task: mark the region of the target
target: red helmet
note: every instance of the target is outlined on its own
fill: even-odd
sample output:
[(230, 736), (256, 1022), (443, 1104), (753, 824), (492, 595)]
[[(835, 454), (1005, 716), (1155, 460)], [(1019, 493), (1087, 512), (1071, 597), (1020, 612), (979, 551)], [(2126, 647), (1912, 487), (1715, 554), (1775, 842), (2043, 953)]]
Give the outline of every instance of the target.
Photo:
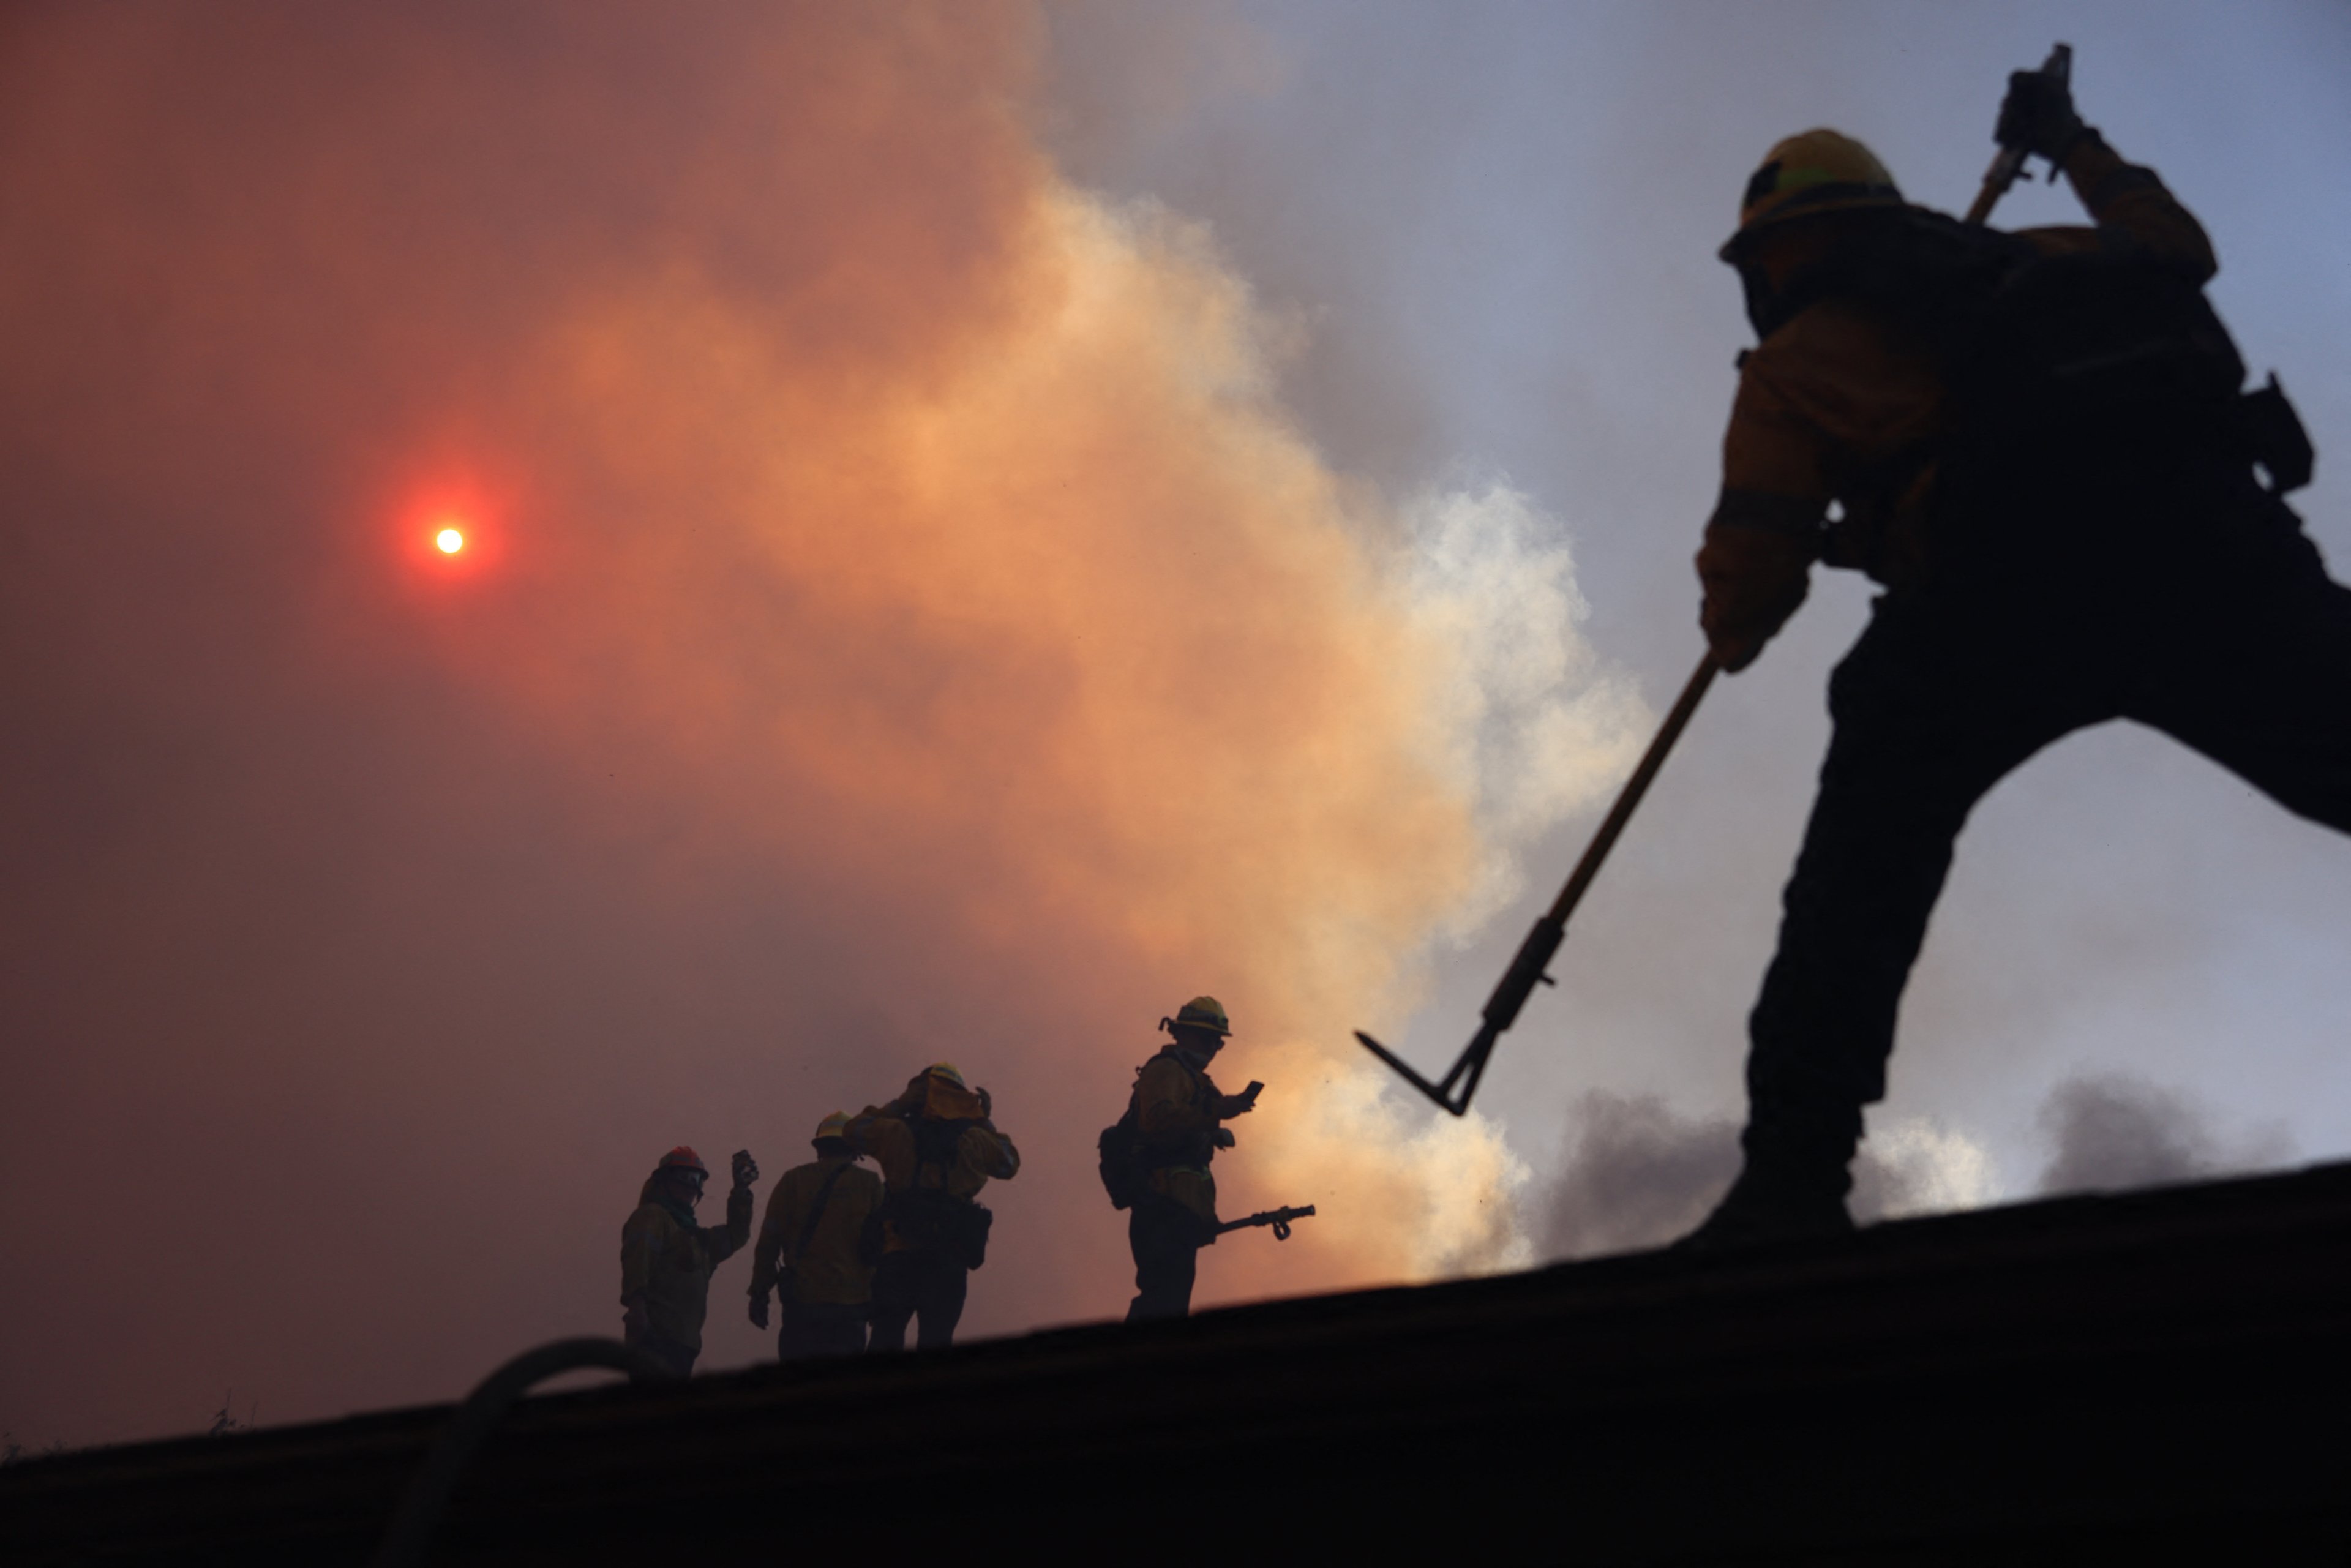
[(691, 1146), (679, 1145), (662, 1157), (657, 1166), (657, 1171), (676, 1168), (689, 1170), (706, 1178), (709, 1173), (706, 1165)]

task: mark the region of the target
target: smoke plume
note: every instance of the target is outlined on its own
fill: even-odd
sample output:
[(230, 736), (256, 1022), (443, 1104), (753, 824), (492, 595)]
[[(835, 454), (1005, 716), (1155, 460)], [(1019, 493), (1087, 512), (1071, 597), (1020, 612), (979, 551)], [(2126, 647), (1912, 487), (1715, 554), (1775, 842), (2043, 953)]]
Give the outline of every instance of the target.
[[(1697, 1227), (1740, 1170), (1740, 1124), (1731, 1118), (1686, 1117), (1655, 1096), (1624, 1096), (1596, 1091), (1585, 1094), (1571, 1115), (1571, 1147), (1558, 1176), (1530, 1205), (1538, 1251), (1546, 1258), (1586, 1257), (1659, 1247)], [(1924, 1120), (1899, 1118), (1872, 1128), (1855, 1162), (1850, 1208), (1858, 1221), (1980, 1206), (1992, 1194), (1988, 1153), (1971, 1138)]]
[(2039, 1179), (2040, 1190), (2050, 1193), (2115, 1190), (2185, 1182), (2225, 1172), (2282, 1163), (2289, 1152), (2282, 1131), (2258, 1130), (2237, 1136), (2223, 1135), (2205, 1112), (2181, 1094), (2131, 1074), (2109, 1073), (2074, 1076), (2057, 1085), (2045, 1099), (2037, 1119), (2053, 1149)]
[[(1290, 1244), (1237, 1236), (1204, 1259), (1204, 1301), (1494, 1266), (1525, 1255), (1510, 1196), (1524, 1175), (1489, 1123), (1435, 1123), (1387, 1093), (1346, 1041), (1410, 1009), (1426, 946), (1470, 925), (1511, 886), (1512, 852), (1621, 771), (1646, 713), (1587, 648), (1563, 530), (1497, 477), (1395, 507), (1326, 466), (1273, 395), (1282, 337), (1196, 225), (1070, 186), (1030, 131), (1044, 29), (1028, 6), (973, 3), (656, 12), (569, 5), (20, 7), (0, 53), (0, 475), (5, 475), (0, 951), (15, 1084), (0, 1165), (16, 1197), (5, 1243), (48, 1281), (0, 1309), (10, 1425), (83, 1439), (191, 1425), (232, 1384), (281, 1419), (448, 1394), (521, 1343), (614, 1323), (616, 1229), (653, 1156), (680, 1140), (786, 1168), (824, 1113), (880, 1100), (940, 1057), (987, 1085), (1026, 1158), (972, 1293), (970, 1333), (1118, 1313), (1127, 1295), (1124, 1242), (1091, 1166), (1161, 1015), (1200, 990), (1225, 999), (1238, 1029), (1220, 1074), (1270, 1086), (1220, 1170), (1228, 1208), (1316, 1202)], [(763, 1354), (740, 1310), (741, 1262), (718, 1275), (705, 1365)]]
[[(1568, 1153), (1558, 1175), (1526, 1198), (1534, 1250), (1545, 1258), (1584, 1257), (1656, 1247), (1688, 1231), (1703, 1218), (1740, 1170), (1739, 1123), (1736, 1119), (1683, 1116), (1660, 1098), (1591, 1092), (1573, 1109)], [(2043, 1101), (2037, 1120), (2053, 1148), (2034, 1190), (2053, 1194), (2156, 1186), (2280, 1164), (2292, 1153), (2283, 1131), (2266, 1127), (2225, 1134), (2206, 1112), (2178, 1092), (2127, 1074), (2083, 1074), (2061, 1082)], [(1849, 1207), (1860, 1222), (1980, 1207), (2001, 1197), (2001, 1184), (1987, 1147), (1966, 1134), (1921, 1117), (1875, 1118), (1855, 1160)]]

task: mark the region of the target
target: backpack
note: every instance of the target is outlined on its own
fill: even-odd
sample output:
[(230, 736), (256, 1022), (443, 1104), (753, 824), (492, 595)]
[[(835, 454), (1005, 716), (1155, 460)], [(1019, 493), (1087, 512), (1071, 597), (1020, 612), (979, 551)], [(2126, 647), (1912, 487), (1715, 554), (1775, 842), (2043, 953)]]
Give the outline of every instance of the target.
[(975, 1122), (914, 1116), (906, 1119), (915, 1141), (916, 1165), (912, 1186), (888, 1195), (870, 1223), (871, 1237), (862, 1239), (862, 1249), (877, 1260), (883, 1249), (879, 1220), (883, 1215), (912, 1247), (934, 1247), (943, 1258), (968, 1270), (983, 1267), (992, 1224), (992, 1211), (973, 1200), (953, 1197), (942, 1188), (925, 1188), (919, 1184), (923, 1166), (938, 1166), (944, 1172), (957, 1162), (962, 1137)]
[(1115, 1211), (1129, 1209), (1144, 1195), (1147, 1175), (1135, 1107), (1131, 1097), (1129, 1106), (1117, 1122), (1101, 1131), (1098, 1140), (1100, 1178)]
[(2243, 361), (2199, 285), (2169, 267), (2126, 248), (2051, 256), (2023, 238), (1915, 208), (1889, 214), (1753, 312), (1765, 336), (1824, 298), (1852, 299), (1924, 338), (1943, 368), (1957, 447), (1992, 455), (2016, 435), (2061, 436), (2068, 430), (2133, 420), (2225, 430), (2245, 374)]

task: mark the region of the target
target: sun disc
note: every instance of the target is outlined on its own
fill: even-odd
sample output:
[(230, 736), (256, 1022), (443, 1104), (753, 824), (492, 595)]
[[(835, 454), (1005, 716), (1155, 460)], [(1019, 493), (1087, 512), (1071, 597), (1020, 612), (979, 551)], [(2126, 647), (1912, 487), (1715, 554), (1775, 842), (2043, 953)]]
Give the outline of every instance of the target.
[(454, 555), (464, 548), (465, 540), (463, 533), (455, 528), (443, 528), (435, 537), (435, 545), (443, 553)]

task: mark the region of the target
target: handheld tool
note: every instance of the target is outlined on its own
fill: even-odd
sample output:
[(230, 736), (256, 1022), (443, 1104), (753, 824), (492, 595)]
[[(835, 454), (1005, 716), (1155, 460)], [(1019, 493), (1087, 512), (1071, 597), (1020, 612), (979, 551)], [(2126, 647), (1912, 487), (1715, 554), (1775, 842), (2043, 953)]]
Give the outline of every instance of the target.
[(1425, 1095), (1457, 1117), (1465, 1113), (1498, 1040), (1512, 1025), (1536, 984), (1556, 984), (1544, 971), (1563, 941), (1567, 919), (1580, 901), (1721, 666), (1710, 651), (1699, 663), (1549, 911), (1536, 923), (1482, 1010), (1480, 1029), (1442, 1079), (1431, 1082), (1366, 1032), (1356, 1031), (1355, 1039)]
[[(2023, 172), (2029, 150), (2020, 145), (2003, 145), (1988, 169), (1976, 198), (1964, 219), (1969, 225), (1980, 225), (1987, 221), (1994, 206)], [(2062, 42), (2055, 45), (2038, 74), (2069, 86), (2072, 52), (2070, 46)], [(2053, 164), (2049, 176), (2053, 181), (2058, 172)]]

